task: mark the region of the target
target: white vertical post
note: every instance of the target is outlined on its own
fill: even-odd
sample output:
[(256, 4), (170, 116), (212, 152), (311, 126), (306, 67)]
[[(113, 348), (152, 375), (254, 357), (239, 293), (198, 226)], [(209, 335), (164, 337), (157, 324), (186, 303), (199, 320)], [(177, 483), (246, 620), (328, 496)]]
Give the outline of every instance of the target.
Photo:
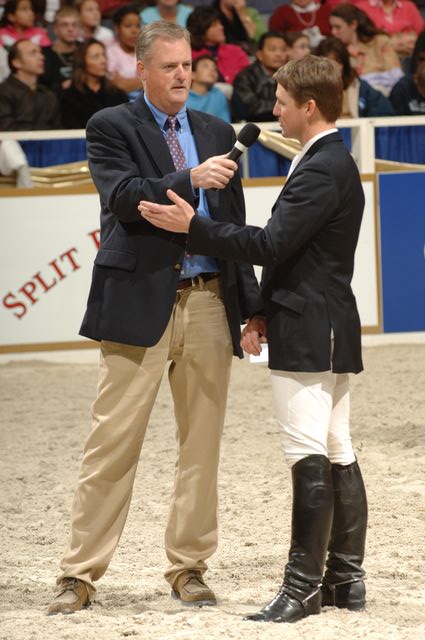
[(374, 120), (365, 118), (357, 120), (356, 124), (352, 127), (352, 153), (358, 167), (360, 174), (375, 173), (375, 139)]

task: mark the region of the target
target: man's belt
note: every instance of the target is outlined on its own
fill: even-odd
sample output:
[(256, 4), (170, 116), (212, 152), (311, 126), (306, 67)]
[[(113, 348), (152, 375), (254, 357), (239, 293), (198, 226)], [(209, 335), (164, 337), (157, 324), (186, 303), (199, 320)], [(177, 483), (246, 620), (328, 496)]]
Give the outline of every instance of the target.
[(188, 288), (197, 286), (201, 283), (217, 278), (221, 274), (218, 272), (207, 272), (205, 273), (201, 273), (193, 277), (182, 279), (179, 280), (177, 284), (177, 292), (181, 291)]

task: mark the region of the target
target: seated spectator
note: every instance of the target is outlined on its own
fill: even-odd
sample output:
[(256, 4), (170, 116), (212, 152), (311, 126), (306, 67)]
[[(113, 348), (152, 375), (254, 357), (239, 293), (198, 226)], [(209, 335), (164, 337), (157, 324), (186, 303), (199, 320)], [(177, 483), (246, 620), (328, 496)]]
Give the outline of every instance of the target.
[(356, 6), (367, 14), (377, 28), (382, 30), (390, 34), (393, 45), (397, 53), (401, 56), (411, 56), (416, 39), (425, 26), (424, 20), (415, 4), (410, 0), (356, 0)]
[(425, 115), (425, 30), (418, 37), (411, 59), (409, 74), (399, 80), (390, 93), (390, 99), (398, 115)]
[(92, 115), (100, 109), (124, 103), (128, 101), (126, 93), (111, 85), (107, 78), (107, 69), (105, 48), (103, 44), (92, 38), (84, 42), (75, 53), (72, 80), (71, 86), (61, 93), (61, 113), (64, 127), (70, 129), (81, 129), (86, 127), (87, 122)]
[(140, 92), (142, 85), (140, 78), (137, 75), (137, 68), (135, 48), (137, 36), (141, 26), (139, 13), (139, 9), (134, 5), (127, 5), (118, 9), (112, 17), (116, 39), (116, 41), (107, 48), (107, 65), (109, 77), (113, 85), (127, 93), (129, 100), (134, 100)]
[(266, 26), (260, 13), (255, 9), (248, 7), (246, 0), (214, 0), (211, 4), (217, 8), (219, 16), (224, 28), (226, 42), (239, 45), (248, 53), (254, 53), (256, 48), (256, 43), (261, 35), (266, 32)]
[(301, 32), (292, 31), (284, 34), (283, 36), (285, 40), (287, 47), (287, 54), (288, 60), (294, 60), (299, 59), (310, 53), (310, 42), (308, 36)]
[(219, 74), (219, 82), (227, 83), (231, 85), (236, 75), (244, 68), (250, 64), (249, 56), (237, 45), (226, 43), (224, 29), (215, 7), (205, 7), (196, 7), (188, 18), (187, 27), (192, 37), (192, 55), (193, 60), (202, 55), (210, 55), (216, 61)]
[(214, 86), (218, 78), (217, 66), (215, 60), (209, 56), (205, 55), (197, 58), (192, 64), (192, 83), (190, 92), (187, 101), (187, 106), (200, 111), (214, 115), (230, 123), (231, 119), (228, 101), (223, 92), (218, 87)]
[(351, 117), (355, 118), (360, 117), (374, 117), (394, 115), (394, 110), (388, 98), (384, 96), (381, 92), (375, 89), (368, 83), (358, 77), (356, 72), (351, 65), (348, 50), (341, 40), (334, 37), (329, 37), (320, 42), (315, 52), (316, 55), (328, 58), (334, 61), (340, 70), (344, 87), (342, 118)]
[(188, 17), (194, 8), (180, 3), (179, 0), (156, 0), (155, 5), (144, 9), (140, 12), (140, 17), (143, 24), (149, 24), (155, 21), (164, 20), (174, 22), (185, 28), (186, 26)]
[(389, 97), (397, 115), (425, 115), (425, 62), (421, 62), (418, 66), (416, 72), (412, 75), (409, 74), (399, 80), (393, 88)]
[(399, 58), (387, 34), (376, 28), (368, 16), (362, 11), (353, 5), (345, 3), (333, 9), (330, 19), (332, 34), (343, 42), (347, 47), (350, 57), (350, 61), (359, 76), (367, 81), (374, 87), (387, 96), (394, 85), (403, 75)]
[(45, 70), (43, 75), (39, 79), (40, 83), (48, 87), (57, 94), (63, 89), (68, 88), (71, 83), (73, 56), (78, 44), (79, 26), (79, 16), (78, 12), (74, 7), (68, 6), (64, 6), (56, 13), (53, 28), (56, 38), (52, 46), (41, 49), (45, 59)]
[(35, 15), (31, 0), (7, 0), (0, 23), (0, 45), (9, 48), (15, 43), (22, 39), (30, 40), (41, 47), (48, 46), (52, 44), (47, 32), (42, 28), (35, 25)]
[(115, 39), (113, 31), (105, 26), (101, 25), (101, 12), (97, 0), (76, 0), (74, 6), (78, 9), (80, 18), (80, 40), (82, 41), (94, 38), (95, 39), (107, 46), (113, 43)]
[(38, 83), (38, 79), (44, 70), (44, 58), (39, 45), (29, 40), (20, 40), (10, 47), (8, 59), (11, 75), (0, 84), (0, 130), (7, 131), (21, 131), (56, 129), (61, 128), (60, 114), (58, 102), (54, 93), (44, 86)]
[(239, 73), (234, 80), (234, 89), (232, 97), (232, 108), (235, 118), (239, 120), (268, 121), (274, 121), (273, 110), (276, 100), (276, 82), (273, 74), (287, 61), (287, 46), (282, 34), (275, 32), (268, 32), (260, 38), (256, 55), (256, 61)]
[(301, 31), (309, 37), (310, 46), (315, 47), (321, 39), (331, 33), (329, 21), (330, 9), (327, 3), (322, 4), (316, 0), (293, 0), (288, 4), (282, 5), (277, 8), (272, 15), (269, 21), (269, 30), (285, 33), (292, 31)]

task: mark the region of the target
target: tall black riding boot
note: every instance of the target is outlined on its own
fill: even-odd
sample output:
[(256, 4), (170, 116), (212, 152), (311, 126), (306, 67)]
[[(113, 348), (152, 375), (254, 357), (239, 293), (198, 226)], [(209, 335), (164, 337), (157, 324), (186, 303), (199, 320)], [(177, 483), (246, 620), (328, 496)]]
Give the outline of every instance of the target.
[(365, 587), (363, 579), (364, 573), (362, 566), (364, 556), (367, 522), (367, 502), (365, 489), (360, 469), (357, 462), (344, 466), (336, 464), (332, 464), (332, 474), (334, 490), (334, 515), (326, 565), (327, 569), (323, 580), (322, 593), (322, 606), (334, 606), (355, 611), (365, 609)]
[(293, 497), (292, 516), (292, 532), (288, 563), (285, 568), (284, 580), (281, 588), (275, 598), (258, 613), (247, 616), (245, 620), (283, 622), (294, 622), (309, 615), (321, 613), (321, 593), (320, 589), (333, 515), (333, 491), (330, 461), (323, 455), (311, 455), (297, 462), (292, 468)]

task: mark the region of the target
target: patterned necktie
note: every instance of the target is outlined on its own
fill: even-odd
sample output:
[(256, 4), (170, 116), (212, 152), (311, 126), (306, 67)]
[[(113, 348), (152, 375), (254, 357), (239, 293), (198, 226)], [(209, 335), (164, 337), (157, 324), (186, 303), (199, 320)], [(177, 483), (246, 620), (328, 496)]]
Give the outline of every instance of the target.
[(187, 166), (184, 154), (180, 144), (178, 140), (176, 131), (177, 117), (171, 116), (167, 119), (168, 127), (165, 133), (165, 139), (169, 148), (171, 156), (173, 160), (175, 167), (177, 171), (183, 170), (187, 168)]
[[(177, 123), (177, 118), (173, 116), (169, 116), (167, 122), (168, 126), (165, 132), (165, 139), (169, 148), (172, 159), (176, 170), (179, 171), (187, 168), (186, 160), (182, 149), (177, 137), (176, 127)], [(182, 270), (181, 275), (185, 274), (192, 258), (191, 254), (185, 253), (185, 257)]]

